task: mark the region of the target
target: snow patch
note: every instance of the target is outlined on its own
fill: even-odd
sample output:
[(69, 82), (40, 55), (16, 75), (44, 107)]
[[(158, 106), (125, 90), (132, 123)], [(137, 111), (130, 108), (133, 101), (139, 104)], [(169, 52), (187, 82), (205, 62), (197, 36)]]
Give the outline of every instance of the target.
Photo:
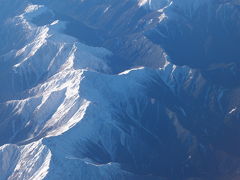
[(133, 68), (120, 73), (118, 74), (120, 75), (129, 74), (130, 72), (140, 70), (145, 68), (143, 67), (136, 67), (138, 68)]
[(234, 113), (237, 109), (237, 107), (233, 108), (233, 109), (229, 111), (229, 115), (230, 114)]

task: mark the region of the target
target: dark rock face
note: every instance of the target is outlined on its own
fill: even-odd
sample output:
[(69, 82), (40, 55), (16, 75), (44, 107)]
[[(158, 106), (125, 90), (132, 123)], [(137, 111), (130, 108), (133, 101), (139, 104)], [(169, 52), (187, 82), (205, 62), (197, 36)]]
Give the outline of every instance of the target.
[(238, 50), (239, 42), (239, 35), (238, 31), (239, 27), (238, 20), (239, 17), (238, 6), (227, 3), (225, 4), (213, 3), (209, 3), (198, 7), (190, 16), (177, 8), (177, 6), (167, 10), (167, 12), (175, 18), (170, 18), (159, 24), (157, 28), (165, 37), (159, 36), (155, 30), (148, 32), (150, 39), (162, 45), (174, 62), (181, 65), (184, 64), (196, 67), (200, 67), (215, 63), (221, 63), (234, 62), (238, 61), (239, 54)]
[(239, 82), (238, 78), (239, 74), (239, 50), (238, 50), (240, 37), (238, 32), (240, 28), (239, 21), (239, 2), (214, 1), (212, 0), (198, 5), (194, 10), (185, 10), (177, 5), (174, 4), (165, 10), (165, 12), (168, 17), (161, 21), (156, 27), (144, 33), (145, 35), (155, 43), (160, 45), (165, 50), (172, 62), (178, 65), (186, 65), (195, 68), (200, 68), (204, 77), (213, 83), (221, 86), (228, 87), (239, 86)]

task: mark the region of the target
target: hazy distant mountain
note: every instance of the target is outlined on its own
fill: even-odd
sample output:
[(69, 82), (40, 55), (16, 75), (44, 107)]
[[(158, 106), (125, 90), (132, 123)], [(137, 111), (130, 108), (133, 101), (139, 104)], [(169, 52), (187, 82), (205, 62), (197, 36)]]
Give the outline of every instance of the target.
[(240, 1), (235, 0), (74, 0), (0, 0), (0, 180), (149, 180), (240, 180), (240, 86)]

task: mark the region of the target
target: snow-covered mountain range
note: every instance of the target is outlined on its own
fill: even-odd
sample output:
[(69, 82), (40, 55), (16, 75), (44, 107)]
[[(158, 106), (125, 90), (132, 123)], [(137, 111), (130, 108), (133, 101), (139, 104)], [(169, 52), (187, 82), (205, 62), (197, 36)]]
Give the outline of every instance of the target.
[(238, 49), (240, 40), (239, 8), (240, 4), (239, 0), (103, 0), (0, 0), (0, 176), (0, 180), (163, 180), (240, 180), (240, 130), (240, 101), (239, 96), (240, 54)]

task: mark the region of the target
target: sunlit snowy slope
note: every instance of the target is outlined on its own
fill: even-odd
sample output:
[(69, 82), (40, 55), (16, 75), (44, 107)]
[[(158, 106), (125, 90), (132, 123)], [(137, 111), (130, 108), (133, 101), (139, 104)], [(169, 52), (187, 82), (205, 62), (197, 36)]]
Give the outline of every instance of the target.
[[(238, 180), (240, 164), (239, 123), (240, 118), (239, 79), (240, 72), (238, 44), (239, 34), (239, 1), (193, 0), (108, 0), (104, 1), (92, 0), (0, 0), (0, 180), (144, 180)], [(224, 37), (218, 42), (219, 37)]]

